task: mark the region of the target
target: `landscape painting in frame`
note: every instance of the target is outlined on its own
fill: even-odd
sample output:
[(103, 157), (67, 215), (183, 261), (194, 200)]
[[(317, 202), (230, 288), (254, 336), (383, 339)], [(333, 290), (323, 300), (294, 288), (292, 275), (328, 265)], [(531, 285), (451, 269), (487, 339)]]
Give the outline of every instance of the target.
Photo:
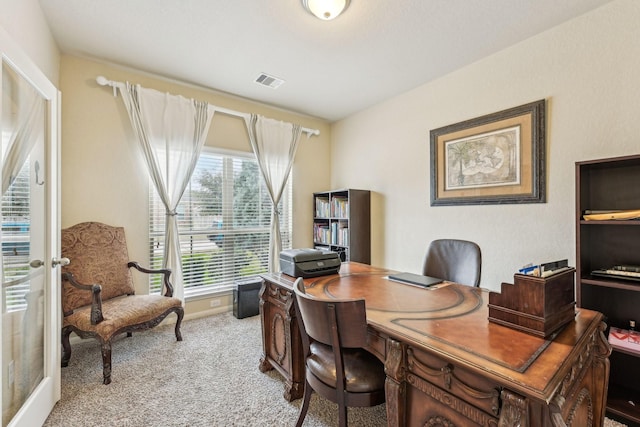
[(541, 203), (546, 201), (545, 168), (545, 99), (478, 118), (432, 130), (430, 134), (431, 168), (431, 206), (450, 205), (528, 203)]

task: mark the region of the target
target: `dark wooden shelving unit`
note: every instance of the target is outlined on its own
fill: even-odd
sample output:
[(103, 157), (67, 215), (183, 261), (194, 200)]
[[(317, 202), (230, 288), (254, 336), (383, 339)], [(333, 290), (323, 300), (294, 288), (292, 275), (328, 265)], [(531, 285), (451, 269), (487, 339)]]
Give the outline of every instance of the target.
[[(640, 281), (596, 276), (590, 274), (595, 270), (611, 268), (616, 265), (640, 265), (640, 220), (611, 220), (585, 221), (583, 215), (586, 210), (640, 210), (640, 155), (579, 162), (576, 163), (576, 300), (578, 306), (602, 312), (609, 327), (629, 329), (629, 321), (634, 320), (640, 325)], [(632, 425), (640, 425), (640, 353), (614, 348), (610, 357), (610, 375), (607, 402), (607, 411), (610, 416)]]
[(636, 402), (640, 402), (640, 392), (636, 389), (629, 388), (613, 383), (610, 380), (607, 399), (607, 412), (611, 414), (615, 418), (627, 423), (632, 422), (636, 425), (640, 424), (640, 408)]
[(334, 251), (339, 253), (342, 261), (351, 261), (370, 264), (371, 260), (371, 243), (370, 190), (343, 189), (331, 191), (314, 193), (313, 198), (314, 207), (313, 232), (314, 248)]

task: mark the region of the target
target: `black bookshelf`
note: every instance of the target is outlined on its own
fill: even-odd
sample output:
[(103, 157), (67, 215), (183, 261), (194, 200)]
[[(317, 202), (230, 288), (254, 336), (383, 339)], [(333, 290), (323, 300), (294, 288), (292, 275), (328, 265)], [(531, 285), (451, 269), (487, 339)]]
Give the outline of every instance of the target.
[(371, 236), (370, 191), (366, 190), (345, 189), (313, 193), (314, 212), (313, 227), (313, 239), (315, 248), (329, 250), (339, 253), (342, 261), (351, 261), (370, 264), (371, 260)]
[[(630, 329), (630, 321), (636, 321), (640, 326), (640, 282), (622, 277), (609, 277), (592, 273), (619, 265), (640, 265), (640, 219), (618, 220), (586, 220), (584, 214), (588, 211), (640, 210), (640, 155), (579, 162), (576, 163), (576, 298), (578, 306), (602, 312), (609, 327)], [(607, 402), (607, 415), (631, 425), (640, 424), (640, 355), (623, 349), (613, 348), (610, 358), (610, 375)]]

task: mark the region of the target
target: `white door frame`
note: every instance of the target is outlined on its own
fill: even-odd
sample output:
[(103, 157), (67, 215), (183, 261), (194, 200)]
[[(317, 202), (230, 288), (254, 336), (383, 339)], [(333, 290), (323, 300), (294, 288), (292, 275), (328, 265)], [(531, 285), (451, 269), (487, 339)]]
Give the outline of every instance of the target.
[[(44, 263), (45, 273), (45, 300), (44, 315), (45, 319), (44, 340), (45, 355), (44, 366), (44, 378), (8, 425), (12, 427), (39, 426), (43, 424), (56, 402), (60, 399), (60, 335), (61, 327), (60, 304), (60, 272), (51, 261), (60, 256), (60, 169), (60, 107), (61, 93), (1, 27), (0, 29), (0, 54), (3, 61), (8, 63), (36, 88), (47, 102), (45, 110), (48, 127), (45, 131), (46, 171), (45, 179), (51, 184), (47, 187), (46, 242)], [(0, 327), (2, 327), (2, 320), (0, 315)]]

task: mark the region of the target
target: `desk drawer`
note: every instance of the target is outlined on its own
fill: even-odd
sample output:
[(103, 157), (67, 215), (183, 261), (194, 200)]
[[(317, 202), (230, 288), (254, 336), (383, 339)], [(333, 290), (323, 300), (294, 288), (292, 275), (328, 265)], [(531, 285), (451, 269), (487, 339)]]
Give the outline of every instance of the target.
[(420, 379), (412, 374), (408, 374), (408, 380), (406, 408), (407, 420), (406, 426), (454, 426), (477, 427), (493, 427), (499, 424), (498, 418), (491, 415), (466, 402), (447, 391), (439, 388), (430, 383)]
[(410, 385), (424, 394), (446, 406), (457, 405), (463, 407), (465, 412), (469, 412), (471, 419), (483, 419), (488, 416), (497, 418), (500, 414), (500, 387), (484, 378), (463, 367), (454, 365), (432, 354), (409, 347), (407, 351), (407, 361), (408, 371), (407, 380)]

